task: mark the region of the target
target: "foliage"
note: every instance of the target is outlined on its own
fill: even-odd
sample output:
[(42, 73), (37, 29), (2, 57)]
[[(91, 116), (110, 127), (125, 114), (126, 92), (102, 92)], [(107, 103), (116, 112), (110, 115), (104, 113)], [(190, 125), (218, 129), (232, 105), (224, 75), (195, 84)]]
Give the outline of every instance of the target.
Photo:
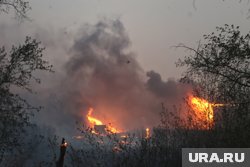
[[(182, 45), (176, 46), (185, 48), (191, 51), (192, 54), (179, 61), (177, 65), (187, 67), (187, 70), (182, 79), (183, 82), (192, 81), (196, 88), (196, 93), (200, 96), (204, 97), (211, 102), (214, 102), (224, 104), (224, 106), (215, 109), (216, 128), (219, 128), (222, 134), (226, 133), (230, 144), (232, 146), (238, 142), (242, 142), (242, 146), (247, 145), (247, 140), (249, 140), (249, 134), (245, 132), (250, 130), (250, 68), (250, 34), (242, 35), (238, 27), (226, 25), (223, 27), (216, 27), (217, 32), (204, 36), (205, 43), (199, 45), (197, 49), (195, 49)], [(239, 134), (242, 138), (238, 138)]]
[(44, 48), (40, 47), (40, 42), (33, 40), (29, 37), (27, 37), (23, 45), (13, 46), (9, 54), (8, 54), (3, 46), (0, 50), (0, 114), (0, 141), (1, 139), (0, 148), (0, 162), (5, 154), (14, 149), (20, 144), (19, 138), (20, 134), (25, 132), (25, 127), (30, 124), (29, 119), (33, 112), (33, 111), (37, 111), (41, 108), (34, 107), (24, 100), (17, 92), (18, 89), (32, 91), (30, 87), (33, 81), (39, 83), (40, 83), (40, 79), (34, 76), (34, 72), (38, 70), (47, 71), (51, 71), (52, 66), (48, 64), (48, 62), (43, 59), (42, 50), (43, 52)]
[(187, 57), (182, 61), (180, 61), (179, 65), (185, 65), (189, 67), (186, 74), (190, 76), (191, 74), (192, 76), (196, 75), (199, 77), (205, 77), (205, 75), (210, 74), (214, 75), (218, 77), (218, 81), (228, 83), (234, 86), (250, 87), (250, 44), (249, 46), (250, 35), (248, 34), (244, 36), (239, 32), (239, 27), (225, 25), (225, 27), (217, 27), (218, 34), (212, 33), (208, 35), (204, 35), (204, 39), (208, 42), (202, 45), (200, 44), (197, 50), (185, 47), (195, 52), (195, 54), (191, 56)]

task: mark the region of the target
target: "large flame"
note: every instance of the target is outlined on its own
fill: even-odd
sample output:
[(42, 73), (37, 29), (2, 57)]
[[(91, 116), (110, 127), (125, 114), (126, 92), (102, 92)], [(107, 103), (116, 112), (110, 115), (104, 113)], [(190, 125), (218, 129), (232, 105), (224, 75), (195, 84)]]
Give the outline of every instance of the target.
[(195, 124), (194, 126), (197, 128), (202, 129), (209, 129), (213, 126), (214, 122), (214, 115), (213, 106), (216, 104), (213, 104), (204, 99), (196, 97), (190, 96), (189, 101), (190, 99), (190, 105), (192, 109), (194, 112), (194, 116), (193, 120)]
[(197, 126), (202, 129), (210, 129), (214, 124), (214, 107), (220, 107), (225, 105), (223, 104), (221, 104), (211, 103), (204, 99), (196, 97), (190, 96), (190, 103), (191, 107), (193, 110), (195, 114), (195, 118), (194, 119), (196, 123), (196, 127)]
[(213, 108), (211, 102), (210, 104), (207, 100), (196, 97), (192, 97), (191, 100), (191, 104), (192, 108), (194, 111), (197, 117), (202, 119), (203, 121), (204, 119), (209, 122), (213, 122), (214, 114)]
[[(92, 114), (94, 110), (91, 106), (88, 111), (87, 118), (92, 128), (94, 129), (94, 126), (97, 125), (104, 125), (104, 123), (100, 120), (92, 116)], [(109, 133), (120, 133), (120, 131), (118, 130), (109, 123), (106, 128), (106, 131)], [(94, 130), (91, 132), (96, 134), (98, 133)]]
[(91, 116), (94, 110), (93, 108), (89, 108), (87, 116), (87, 118), (89, 122), (92, 126), (97, 125), (103, 125), (102, 121), (99, 120)]

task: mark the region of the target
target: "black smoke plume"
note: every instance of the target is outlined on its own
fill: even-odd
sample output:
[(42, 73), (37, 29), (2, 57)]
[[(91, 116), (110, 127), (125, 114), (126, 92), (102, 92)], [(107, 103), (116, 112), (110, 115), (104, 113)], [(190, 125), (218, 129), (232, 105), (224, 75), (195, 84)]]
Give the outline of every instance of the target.
[(175, 81), (171, 80), (164, 82), (161, 78), (160, 74), (152, 71), (146, 73), (142, 68), (136, 58), (136, 55), (129, 51), (130, 41), (123, 25), (119, 20), (103, 20), (94, 25), (85, 25), (80, 31), (69, 52), (69, 60), (64, 64), (65, 76), (61, 81), (60, 85), (55, 89), (57, 93), (63, 111), (58, 111), (67, 114), (66, 119), (72, 119), (73, 114), (73, 118), (86, 123), (86, 115), (89, 107), (93, 107), (94, 111), (93, 115), (107, 124), (111, 124), (123, 130), (128, 130), (155, 126), (160, 124), (159, 112), (161, 111), (161, 103), (174, 104), (180, 104), (188, 89), (186, 86)]

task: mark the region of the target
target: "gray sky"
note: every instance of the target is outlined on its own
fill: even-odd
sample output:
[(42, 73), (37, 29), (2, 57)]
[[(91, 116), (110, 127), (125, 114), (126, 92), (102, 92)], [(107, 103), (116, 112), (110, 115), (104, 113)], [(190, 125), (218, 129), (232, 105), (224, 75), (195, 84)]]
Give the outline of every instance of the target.
[[(35, 34), (39, 36), (47, 32), (55, 34), (62, 32), (73, 34), (83, 25), (87, 23), (94, 24), (100, 19), (104, 17), (113, 19), (120, 18), (126, 29), (132, 44), (130, 50), (136, 53), (138, 59), (145, 71), (154, 70), (160, 73), (164, 79), (171, 77), (179, 78), (180, 74), (180, 69), (175, 68), (175, 63), (177, 59), (184, 56), (188, 53), (180, 49), (177, 50), (171, 46), (181, 43), (195, 47), (197, 43), (202, 37), (202, 35), (214, 31), (216, 26), (224, 25), (225, 23), (230, 24), (240, 25), (242, 31), (247, 33), (250, 21), (248, 10), (250, 7), (247, 2), (247, 0), (240, 3), (236, 0), (228, 0), (224, 2), (221, 0), (198, 0), (194, 2), (193, 0), (101, 0), (31, 0), (32, 9), (29, 13), (30, 18), (34, 21), (20, 24), (9, 15), (1, 15), (0, 20), (1, 30), (6, 25), (4, 31), (0, 33), (2, 39), (7, 39), (11, 43), (15, 42), (19, 40), (23, 40), (23, 36), (31, 34)], [(1, 41), (4, 45), (7, 41)], [(42, 42), (47, 39), (41, 38)], [(62, 47), (65, 45), (60, 45), (58, 48)], [(51, 59), (52, 55), (48, 55)]]

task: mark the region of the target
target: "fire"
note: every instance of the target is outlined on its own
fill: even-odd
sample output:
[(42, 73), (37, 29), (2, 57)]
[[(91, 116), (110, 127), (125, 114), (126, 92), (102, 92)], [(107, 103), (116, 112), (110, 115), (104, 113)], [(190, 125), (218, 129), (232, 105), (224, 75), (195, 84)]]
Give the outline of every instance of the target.
[(92, 109), (94, 108), (89, 108), (87, 116), (87, 118), (91, 125), (103, 125), (103, 123), (99, 120), (91, 116), (94, 110)]
[(68, 145), (67, 141), (66, 143), (65, 141), (62, 145), (61, 143), (61, 147), (67, 147)]
[(201, 129), (210, 129), (213, 124), (214, 118), (214, 116), (213, 105), (206, 100), (201, 98), (195, 97), (191, 97), (190, 100), (191, 107), (193, 110), (195, 114), (195, 119), (194, 117), (195, 125), (195, 126)]
[(145, 129), (146, 133), (146, 137), (144, 138), (148, 139), (150, 136), (150, 129), (148, 128)]
[(107, 126), (107, 131), (113, 133), (120, 133), (120, 131), (115, 128), (110, 124)]
[(195, 113), (197, 117), (201, 118), (203, 121), (204, 119), (207, 120), (209, 122), (213, 122), (213, 116), (214, 112), (213, 111), (212, 104), (207, 101), (207, 100), (195, 97), (192, 97), (191, 100), (191, 106)]
[[(92, 114), (94, 110), (91, 106), (88, 111), (87, 118), (89, 122), (93, 129), (94, 129), (95, 125), (104, 125), (104, 123), (98, 119), (93, 117)], [(120, 133), (120, 131), (115, 128), (109, 123), (106, 128), (106, 131), (110, 133)], [(99, 133), (94, 130), (92, 130), (92, 133), (97, 134)]]
[(204, 99), (196, 97), (191, 96), (190, 99), (191, 108), (192, 108), (194, 112), (196, 117), (195, 119), (197, 122), (201, 124), (201, 128), (203, 129), (207, 129), (211, 128), (212, 125), (213, 127), (214, 119), (214, 112), (213, 108), (216, 107), (220, 107), (225, 105), (223, 104), (217, 104), (211, 103)]

